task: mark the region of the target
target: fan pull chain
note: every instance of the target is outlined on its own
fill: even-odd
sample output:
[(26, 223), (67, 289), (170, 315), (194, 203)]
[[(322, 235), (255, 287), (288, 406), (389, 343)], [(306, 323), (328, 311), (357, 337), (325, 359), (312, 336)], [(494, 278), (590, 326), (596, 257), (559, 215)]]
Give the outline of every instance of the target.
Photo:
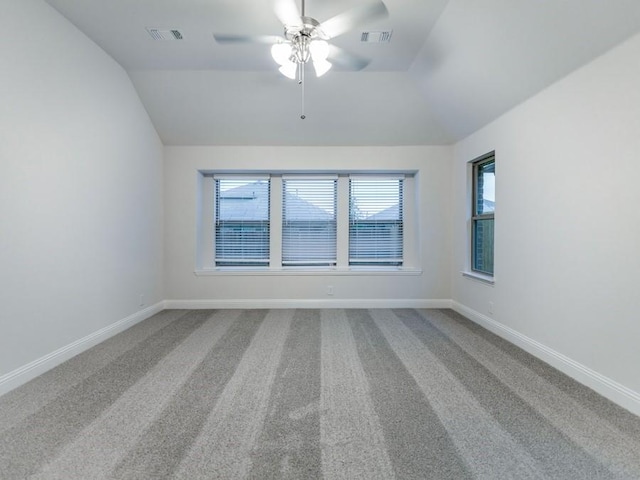
[(303, 63), (299, 64), (299, 82), (298, 82), (301, 87), (301, 115), (300, 117), (303, 121), (306, 117), (306, 116), (304, 112), (305, 110), (305, 98), (304, 94), (305, 86), (304, 78), (305, 68), (304, 69), (305, 65), (306, 64)]

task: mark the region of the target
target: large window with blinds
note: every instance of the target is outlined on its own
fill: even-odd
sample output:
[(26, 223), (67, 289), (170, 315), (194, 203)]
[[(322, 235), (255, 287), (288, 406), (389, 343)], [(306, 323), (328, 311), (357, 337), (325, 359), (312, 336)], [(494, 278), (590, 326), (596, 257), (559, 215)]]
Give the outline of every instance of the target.
[(364, 177), (352, 176), (349, 183), (349, 265), (353, 266), (366, 265), (378, 265), (401, 266), (403, 262), (403, 178), (375, 177)]
[(316, 176), (307, 178), (293, 177), (284, 177), (282, 181), (283, 226), (282, 233), (282, 266), (334, 266), (336, 262), (336, 221), (337, 177), (324, 177)]
[(215, 265), (223, 267), (228, 266), (269, 266), (270, 232), (270, 208), (269, 179), (258, 177), (226, 178), (222, 177), (215, 180)]
[(374, 173), (356, 171), (344, 172), (272, 172), (257, 171), (250, 173), (200, 171), (198, 197), (199, 221), (197, 227), (196, 274), (243, 274), (251, 271), (260, 274), (326, 271), (338, 275), (346, 274), (361, 275), (373, 269), (389, 272), (411, 273), (416, 270), (419, 246), (415, 202), (405, 202), (405, 198), (414, 198), (416, 194), (416, 178), (412, 172)]

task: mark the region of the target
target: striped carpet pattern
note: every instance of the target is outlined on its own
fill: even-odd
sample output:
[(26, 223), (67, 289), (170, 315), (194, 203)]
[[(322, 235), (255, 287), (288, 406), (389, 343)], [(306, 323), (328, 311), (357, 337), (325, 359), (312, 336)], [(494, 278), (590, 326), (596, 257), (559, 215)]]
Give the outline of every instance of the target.
[(11, 479), (377, 479), (640, 479), (640, 419), (450, 310), (380, 309), (282, 310), (166, 310), (91, 349), (0, 398), (0, 479)]

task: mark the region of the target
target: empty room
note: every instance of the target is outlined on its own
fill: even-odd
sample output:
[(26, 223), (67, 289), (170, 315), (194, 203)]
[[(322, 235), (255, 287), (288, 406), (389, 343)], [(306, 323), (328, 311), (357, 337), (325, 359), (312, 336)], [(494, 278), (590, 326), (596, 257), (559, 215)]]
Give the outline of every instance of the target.
[(0, 59), (0, 479), (640, 479), (640, 79), (640, 1), (631, 0), (0, 0), (4, 31)]

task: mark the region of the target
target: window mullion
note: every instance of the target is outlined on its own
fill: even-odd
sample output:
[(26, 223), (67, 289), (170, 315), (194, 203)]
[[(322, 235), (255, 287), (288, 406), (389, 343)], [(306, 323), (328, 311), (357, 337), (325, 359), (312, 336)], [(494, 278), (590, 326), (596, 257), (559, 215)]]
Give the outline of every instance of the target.
[(283, 211), (283, 183), (282, 176), (271, 176), (270, 207), (270, 221), (271, 225), (270, 234), (270, 269), (281, 269), (282, 265), (282, 255)]
[(338, 177), (337, 192), (337, 269), (347, 269), (349, 264), (349, 206), (350, 202), (349, 195), (349, 178), (346, 174)]

